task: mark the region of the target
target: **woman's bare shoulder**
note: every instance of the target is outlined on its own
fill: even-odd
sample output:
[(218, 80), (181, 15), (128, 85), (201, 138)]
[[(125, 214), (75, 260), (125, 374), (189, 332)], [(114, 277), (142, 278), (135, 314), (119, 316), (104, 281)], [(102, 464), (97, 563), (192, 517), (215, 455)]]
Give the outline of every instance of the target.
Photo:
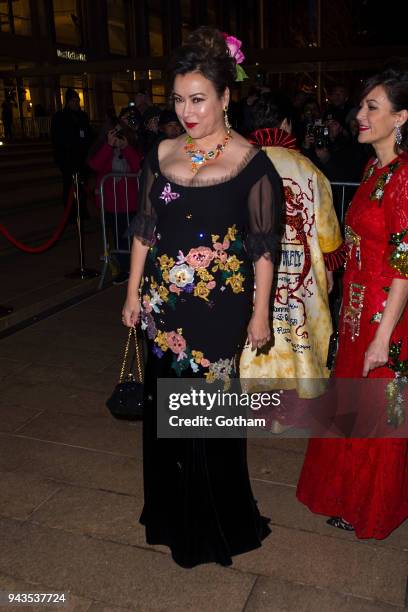
[(232, 134), (232, 138), (230, 142), (230, 148), (234, 150), (234, 153), (237, 158), (245, 158), (251, 154), (251, 152), (256, 153), (258, 147), (255, 147), (250, 143), (242, 136), (233, 130)]
[(237, 132), (233, 130), (231, 133), (232, 137), (232, 142), (233, 142), (235, 146), (242, 148), (242, 150), (248, 151), (249, 150), (254, 149), (254, 147), (250, 142), (249, 144), (248, 140)]

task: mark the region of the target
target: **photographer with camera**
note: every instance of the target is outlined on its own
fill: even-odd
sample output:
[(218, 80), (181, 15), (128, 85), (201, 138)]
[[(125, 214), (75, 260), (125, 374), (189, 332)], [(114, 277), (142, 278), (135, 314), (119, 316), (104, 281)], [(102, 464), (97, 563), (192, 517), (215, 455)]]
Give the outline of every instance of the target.
[[(111, 173), (123, 175), (110, 178), (104, 182), (104, 204), (106, 224), (113, 236), (113, 244), (115, 249), (130, 250), (126, 233), (130, 219), (137, 210), (138, 186), (136, 178), (124, 178), (129, 173), (138, 173), (140, 169), (141, 155), (137, 148), (138, 144), (137, 131), (139, 125), (138, 118), (140, 114), (131, 103), (129, 106), (122, 110), (115, 126), (106, 133), (105, 140), (98, 150), (88, 159), (88, 165), (97, 173), (96, 182), (96, 192), (97, 204), (100, 205), (99, 198), (99, 188), (104, 175)], [(128, 280), (130, 261), (128, 253), (116, 253), (116, 258), (120, 271), (114, 280), (114, 284), (122, 284)]]
[(307, 126), (306, 132), (302, 146), (302, 153), (308, 157), (332, 182), (359, 182), (366, 163), (369, 157), (369, 153), (364, 146), (357, 142), (341, 124), (338, 120), (329, 117), (324, 123), (320, 120)]

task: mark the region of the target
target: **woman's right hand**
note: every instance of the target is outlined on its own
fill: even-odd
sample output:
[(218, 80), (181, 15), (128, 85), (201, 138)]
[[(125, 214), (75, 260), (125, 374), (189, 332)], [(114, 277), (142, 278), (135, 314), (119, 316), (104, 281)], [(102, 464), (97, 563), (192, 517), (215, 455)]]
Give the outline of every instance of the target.
[(139, 298), (137, 296), (131, 297), (128, 296), (125, 302), (124, 306), (122, 310), (122, 322), (124, 326), (131, 327), (135, 327), (138, 322), (140, 314), (141, 306)]
[(111, 129), (113, 130), (109, 130), (107, 134), (107, 143), (112, 147), (116, 147), (118, 144), (118, 139), (116, 135), (116, 129)]

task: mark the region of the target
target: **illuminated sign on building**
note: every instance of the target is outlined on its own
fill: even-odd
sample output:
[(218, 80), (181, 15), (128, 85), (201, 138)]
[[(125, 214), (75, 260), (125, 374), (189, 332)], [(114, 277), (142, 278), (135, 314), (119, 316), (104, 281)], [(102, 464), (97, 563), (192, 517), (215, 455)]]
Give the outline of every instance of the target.
[(66, 59), (76, 61), (83, 61), (83, 62), (87, 61), (87, 57), (85, 53), (82, 53), (70, 50), (65, 50), (57, 49), (57, 57), (64, 59)]

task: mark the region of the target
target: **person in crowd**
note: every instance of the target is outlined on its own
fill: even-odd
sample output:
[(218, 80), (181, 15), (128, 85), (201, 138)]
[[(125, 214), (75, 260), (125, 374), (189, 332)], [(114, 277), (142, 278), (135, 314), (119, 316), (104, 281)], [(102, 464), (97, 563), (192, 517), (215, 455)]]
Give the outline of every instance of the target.
[[(51, 136), (55, 161), (61, 172), (63, 183), (63, 202), (66, 207), (73, 182), (73, 174), (78, 173), (80, 184), (87, 175), (86, 159), (92, 140), (92, 132), (87, 114), (81, 110), (79, 94), (73, 88), (67, 88), (65, 95), (65, 106), (62, 111), (58, 111), (53, 115), (51, 123)], [(81, 217), (87, 218), (86, 197), (83, 189), (79, 189)], [(75, 223), (77, 214), (74, 206), (70, 215), (70, 222)]]
[(13, 107), (14, 105), (12, 99), (9, 95), (2, 103), (2, 113), (1, 115), (3, 124), (4, 132), (4, 136), (6, 141), (11, 142), (13, 139)]
[(322, 117), (320, 107), (315, 97), (308, 96), (301, 110), (297, 112), (297, 119), (295, 119), (294, 127), (296, 128), (294, 135), (299, 143), (301, 143), (301, 150), (303, 154), (310, 158), (308, 150), (311, 146), (310, 142), (312, 143), (315, 141), (309, 139), (317, 133), (319, 126), (322, 126)]
[(328, 94), (328, 98), (329, 102), (323, 114), (323, 121), (328, 121), (333, 120), (338, 122), (342, 128), (346, 128), (346, 120), (348, 113), (352, 110), (353, 106), (349, 100), (348, 90), (345, 85), (339, 84), (334, 84), (331, 88)]
[(331, 182), (357, 182), (361, 180), (364, 169), (372, 152), (371, 148), (359, 143), (357, 139), (352, 137), (348, 130), (336, 119), (329, 119), (323, 124), (319, 125), (310, 133), (306, 133), (303, 144), (302, 151), (327, 177)]
[[(141, 156), (137, 149), (137, 142), (133, 130), (123, 118), (128, 116), (128, 109), (124, 108), (120, 113), (119, 120), (113, 128), (108, 130), (103, 144), (88, 160), (89, 166), (97, 173), (96, 184), (96, 193), (99, 200), (100, 194), (100, 184), (105, 175), (111, 173), (122, 175), (139, 173), (140, 168)], [(126, 233), (131, 219), (137, 209), (138, 187), (137, 177), (127, 178), (118, 176), (107, 179), (104, 184), (104, 209), (106, 225), (110, 230), (113, 237), (113, 247), (115, 251), (130, 251), (130, 243)], [(130, 260), (129, 254), (125, 252), (116, 252), (115, 257), (119, 267), (118, 275), (113, 280), (113, 284), (121, 284), (127, 282), (129, 276)]]
[(153, 105), (149, 95), (147, 91), (145, 90), (141, 90), (136, 94), (135, 99), (135, 104), (137, 109), (139, 113), (143, 116), (144, 112)]
[(128, 106), (122, 109), (119, 115), (119, 121), (123, 128), (126, 128), (127, 138), (133, 149), (137, 150), (141, 158), (143, 156), (142, 141), (142, 129), (143, 121), (141, 113), (138, 110), (133, 102), (129, 102)]
[(240, 133), (246, 136), (253, 130), (253, 106), (262, 94), (269, 91), (268, 87), (257, 84), (251, 87), (247, 96), (240, 101), (238, 114), (239, 118), (238, 125)]
[(293, 109), (292, 132), (298, 142), (302, 141), (304, 134), (302, 118), (302, 113), (304, 105), (308, 97), (307, 93), (301, 89), (296, 91), (295, 92), (291, 99)]
[(329, 377), (330, 372), (326, 366), (329, 340), (333, 331), (328, 296), (333, 284), (333, 271), (344, 262), (346, 251), (333, 205), (330, 185), (326, 177), (304, 156), (296, 149), (296, 142), (291, 133), (293, 108), (289, 100), (280, 91), (262, 96), (254, 106), (254, 125), (256, 129), (250, 136), (251, 143), (263, 148), (282, 178), (284, 187), (286, 210), (286, 223), (281, 245), (280, 260), (276, 267), (275, 296), (271, 318), (274, 342), (266, 351), (253, 350), (248, 343), (242, 353), (240, 367), (241, 377), (248, 380), (251, 390), (271, 389), (271, 379), (276, 380), (277, 390), (284, 386), (292, 392), (285, 393), (284, 407), (269, 415), (268, 423), (273, 433), (280, 433), (287, 427), (301, 424), (303, 411), (307, 412), (309, 407), (304, 400), (319, 397), (326, 390), (322, 380)]
[[(335, 372), (336, 378), (390, 379), (383, 397), (390, 417), (401, 409), (400, 398), (392, 392), (400, 377), (407, 375), (408, 353), (408, 155), (408, 72), (388, 70), (369, 79), (365, 85), (357, 118), (360, 130), (359, 142), (373, 145), (375, 156), (368, 164), (360, 186), (355, 195), (346, 216), (346, 236), (349, 252), (343, 284), (343, 302), (340, 325), (339, 343)], [(347, 530), (354, 530), (358, 538), (385, 538), (408, 517), (408, 439), (395, 437), (395, 430), (383, 414), (379, 424), (390, 437), (315, 439), (310, 440), (297, 490), (298, 499), (316, 513), (328, 516), (330, 525)], [(358, 418), (359, 413), (370, 415), (376, 398), (365, 389), (365, 396), (353, 396), (353, 403)], [(344, 413), (349, 406), (341, 406)]]
[(159, 118), (161, 113), (161, 109), (159, 107), (151, 105), (142, 115), (143, 121), (141, 140), (144, 155), (145, 157), (155, 144), (159, 138)]
[[(203, 26), (191, 34), (185, 45), (176, 51), (172, 65), (174, 105), (178, 118), (186, 133), (175, 139), (164, 140), (150, 151), (143, 168), (138, 212), (132, 224), (134, 238), (127, 298), (122, 311), (122, 323), (132, 328), (141, 317), (142, 329), (146, 330), (149, 345), (145, 385), (155, 400), (157, 378), (179, 376), (205, 379), (214, 389), (227, 388), (235, 372), (236, 359), (247, 334), (253, 346), (262, 347), (270, 339), (269, 306), (275, 251), (280, 239), (282, 207), (281, 181), (268, 157), (230, 128), (227, 113), (230, 91), (236, 76), (236, 63), (221, 32)], [(257, 548), (270, 531), (266, 520), (260, 516), (251, 490), (246, 461), (245, 439), (210, 439), (204, 436), (193, 439), (157, 439), (156, 408), (153, 404), (144, 413), (144, 507), (140, 521), (145, 525), (147, 543), (169, 545), (174, 560), (185, 568), (212, 561), (230, 566), (232, 556)], [(253, 261), (258, 289), (253, 305)], [(139, 301), (139, 289), (142, 277), (144, 282)]]
[(158, 129), (159, 131), (158, 140), (170, 139), (177, 138), (183, 131), (182, 127), (175, 112), (171, 110), (165, 109), (160, 114), (158, 122)]

